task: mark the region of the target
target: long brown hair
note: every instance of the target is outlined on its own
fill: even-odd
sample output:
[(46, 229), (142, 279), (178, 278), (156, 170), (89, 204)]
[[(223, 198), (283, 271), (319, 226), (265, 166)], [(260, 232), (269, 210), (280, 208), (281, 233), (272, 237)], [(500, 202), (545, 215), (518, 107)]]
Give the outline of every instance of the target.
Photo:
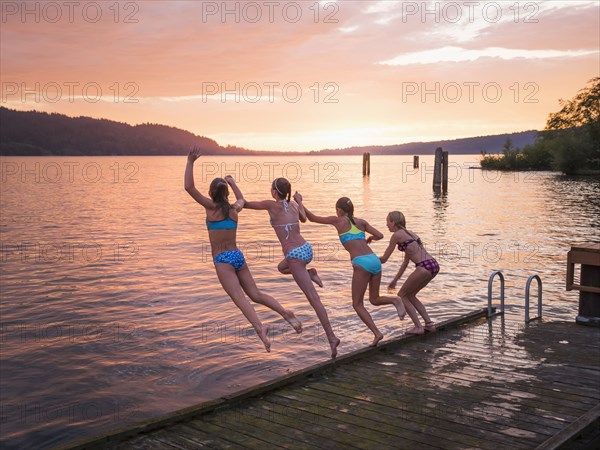
[(356, 225), (354, 219), (353, 215), (354, 213), (354, 207), (352, 201), (347, 197), (342, 197), (337, 200), (337, 201), (335, 206), (343, 211), (347, 214), (349, 219), (353, 225)]
[(277, 194), (280, 199), (284, 199), (289, 202), (291, 198), (291, 183), (285, 178), (281, 177), (276, 179), (272, 183), (272, 189), (276, 190)]
[(214, 203), (220, 208), (224, 216), (224, 220), (228, 218), (231, 207), (229, 203), (228, 196), (229, 195), (228, 186), (227, 182), (222, 178), (215, 178), (211, 183), (209, 189), (209, 194)]

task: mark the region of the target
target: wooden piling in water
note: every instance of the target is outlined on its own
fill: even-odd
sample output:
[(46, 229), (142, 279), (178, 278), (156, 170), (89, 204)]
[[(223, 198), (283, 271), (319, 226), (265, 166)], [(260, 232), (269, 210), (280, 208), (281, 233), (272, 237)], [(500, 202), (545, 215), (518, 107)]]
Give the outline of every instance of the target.
[(370, 174), (370, 152), (369, 154), (368, 152), (363, 154), (363, 176), (371, 175)]
[(434, 167), (434, 173), (433, 188), (435, 192), (439, 192), (443, 190), (443, 192), (447, 192), (448, 188), (448, 152), (446, 151), (444, 152), (441, 147), (437, 147), (435, 152)]
[(448, 151), (443, 151), (442, 154), (442, 188), (443, 192), (447, 192), (448, 190)]
[(441, 190), (441, 175), (442, 177), (441, 165), (443, 152), (441, 147), (437, 147), (435, 152), (434, 165), (434, 170), (433, 189), (437, 192)]

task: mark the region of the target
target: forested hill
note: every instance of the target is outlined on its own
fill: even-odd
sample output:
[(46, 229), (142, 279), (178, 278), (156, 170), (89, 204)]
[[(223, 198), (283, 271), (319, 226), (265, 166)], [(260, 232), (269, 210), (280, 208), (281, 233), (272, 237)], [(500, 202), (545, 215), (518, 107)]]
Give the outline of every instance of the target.
[(368, 152), (374, 155), (423, 155), (434, 154), (437, 147), (442, 147), (444, 151), (448, 151), (453, 154), (480, 154), (482, 150), (488, 153), (500, 153), (507, 139), (510, 139), (514, 147), (522, 148), (535, 142), (538, 131), (526, 131), (521, 132), (497, 135), (483, 136), (428, 142), (417, 142), (402, 144), (382, 146), (370, 146), (354, 147), (338, 149), (327, 149), (312, 153), (327, 155), (349, 155), (360, 154)]
[[(293, 152), (260, 152), (232, 146), (223, 147), (213, 140), (181, 129), (157, 124), (143, 124), (134, 126), (119, 122), (103, 119), (95, 119), (88, 117), (70, 117), (60, 114), (31, 111), (23, 112), (0, 107), (0, 154), (28, 156), (53, 155), (183, 155), (194, 145), (199, 146), (205, 154), (217, 155), (276, 154), (304, 154)], [(366, 152), (388, 155), (395, 154), (433, 154), (437, 146), (455, 154), (479, 154), (482, 150), (491, 153), (501, 152), (506, 139), (511, 139), (513, 147), (521, 147), (535, 142), (536, 131), (524, 132), (432, 142), (422, 142), (383, 146), (369, 146), (322, 150), (309, 153), (317, 155), (351, 155)]]
[(22, 112), (0, 107), (0, 154), (5, 155), (176, 155), (183, 155), (192, 145), (197, 145), (207, 154), (222, 155), (255, 153), (249, 150), (234, 147), (222, 148), (214, 140), (177, 128), (155, 124), (143, 124), (134, 126), (110, 120), (85, 117), (72, 118), (61, 114), (37, 112)]

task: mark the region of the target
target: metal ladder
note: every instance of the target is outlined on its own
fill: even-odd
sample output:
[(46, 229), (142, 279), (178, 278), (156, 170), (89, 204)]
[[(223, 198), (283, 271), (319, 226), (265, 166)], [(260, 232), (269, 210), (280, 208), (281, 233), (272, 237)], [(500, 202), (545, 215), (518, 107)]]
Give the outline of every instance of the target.
[[(487, 317), (490, 318), (497, 315), (504, 315), (504, 277), (501, 271), (494, 271), (491, 275), (488, 282), (488, 312)], [(492, 313), (492, 291), (493, 281), (496, 276), (500, 276), (501, 286), (501, 291), (500, 296), (501, 302), (500, 311), (498, 312)]]
[[(529, 277), (526, 284), (525, 291), (525, 323), (542, 318), (542, 282), (540, 277), (536, 274)], [(487, 317), (490, 318), (499, 315), (504, 315), (505, 309), (505, 281), (504, 276), (501, 271), (494, 271), (491, 275), (488, 282), (488, 310)], [(534, 279), (537, 281), (538, 287), (538, 314), (535, 318), (530, 318), (529, 311), (529, 305), (530, 289), (531, 283)], [(500, 279), (500, 310), (494, 313), (492, 311), (492, 293), (493, 281), (497, 275)]]
[[(533, 320), (542, 319), (542, 283), (541, 278), (537, 275), (533, 275), (528, 278), (526, 285), (525, 292), (525, 323), (528, 323)], [(534, 279), (537, 281), (538, 289), (538, 314), (535, 318), (530, 318), (529, 313), (529, 305), (530, 287), (531, 283)]]

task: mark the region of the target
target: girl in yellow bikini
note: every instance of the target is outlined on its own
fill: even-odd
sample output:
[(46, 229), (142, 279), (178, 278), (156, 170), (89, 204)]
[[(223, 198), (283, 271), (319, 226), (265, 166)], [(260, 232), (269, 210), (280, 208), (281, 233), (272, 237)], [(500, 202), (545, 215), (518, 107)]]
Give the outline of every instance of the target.
[[(373, 252), (368, 244), (374, 240), (379, 240), (383, 238), (383, 234), (370, 225), (366, 220), (354, 217), (354, 208), (350, 199), (346, 197), (340, 198), (336, 203), (336, 216), (321, 217), (314, 214), (303, 205), (301, 194), (295, 193), (294, 198), (309, 220), (317, 223), (333, 225), (337, 230), (340, 241), (350, 255), (353, 268), (352, 289), (353, 307), (360, 318), (374, 334), (374, 339), (371, 346), (376, 346), (383, 336), (375, 324), (371, 316), (364, 306), (363, 301), (367, 286), (369, 287), (369, 300), (373, 305), (380, 306), (390, 304), (395, 306), (401, 321), (406, 313), (403, 303), (399, 297), (385, 296), (379, 296), (382, 268), (380, 260)], [(371, 234), (367, 239), (365, 235), (366, 231)]]

